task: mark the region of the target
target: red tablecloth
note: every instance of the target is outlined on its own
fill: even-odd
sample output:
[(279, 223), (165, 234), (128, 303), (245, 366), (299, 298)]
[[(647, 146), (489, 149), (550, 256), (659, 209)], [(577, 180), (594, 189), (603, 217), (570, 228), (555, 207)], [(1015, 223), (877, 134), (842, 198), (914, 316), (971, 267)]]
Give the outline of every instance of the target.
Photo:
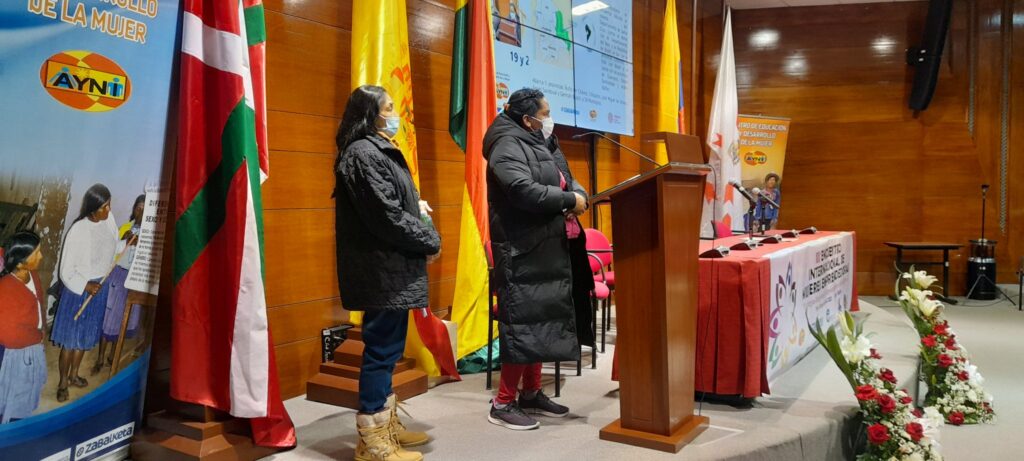
[[(767, 377), (768, 326), (770, 307), (770, 262), (767, 257), (770, 253), (804, 244), (810, 241), (838, 234), (838, 232), (820, 232), (813, 235), (801, 235), (798, 240), (771, 245), (764, 245), (754, 250), (731, 252), (726, 258), (700, 260), (697, 333), (696, 391), (727, 395), (741, 395), (745, 397), (754, 397), (770, 393)], [(736, 236), (713, 241), (701, 241), (700, 252), (716, 246), (730, 246), (744, 240), (747, 236)], [(857, 310), (856, 279), (854, 274), (853, 296), (850, 308)]]

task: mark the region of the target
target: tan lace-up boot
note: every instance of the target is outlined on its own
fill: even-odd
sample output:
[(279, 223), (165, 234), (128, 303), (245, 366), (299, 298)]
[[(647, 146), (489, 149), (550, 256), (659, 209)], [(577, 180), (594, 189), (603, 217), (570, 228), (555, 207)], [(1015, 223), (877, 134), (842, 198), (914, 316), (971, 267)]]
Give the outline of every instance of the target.
[(395, 393), (387, 397), (385, 408), (390, 410), (390, 426), (392, 434), (398, 444), (402, 447), (412, 447), (424, 445), (430, 441), (429, 436), (424, 432), (408, 431), (397, 415), (398, 404)]
[(359, 440), (355, 452), (355, 461), (422, 461), (423, 457), (421, 453), (404, 450), (398, 445), (391, 433), (390, 424), (391, 414), (387, 408), (375, 414), (357, 414), (356, 419), (359, 436)]

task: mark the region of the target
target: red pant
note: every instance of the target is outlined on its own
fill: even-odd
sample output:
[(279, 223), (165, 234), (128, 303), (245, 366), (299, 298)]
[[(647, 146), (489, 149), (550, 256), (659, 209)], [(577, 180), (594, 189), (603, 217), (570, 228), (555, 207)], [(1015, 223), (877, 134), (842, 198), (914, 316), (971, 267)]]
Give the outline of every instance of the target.
[(520, 380), (522, 380), (524, 390), (532, 391), (541, 389), (541, 363), (536, 363), (532, 364), (501, 364), (501, 377), (499, 391), (495, 401), (499, 404), (507, 404), (513, 402), (516, 398)]

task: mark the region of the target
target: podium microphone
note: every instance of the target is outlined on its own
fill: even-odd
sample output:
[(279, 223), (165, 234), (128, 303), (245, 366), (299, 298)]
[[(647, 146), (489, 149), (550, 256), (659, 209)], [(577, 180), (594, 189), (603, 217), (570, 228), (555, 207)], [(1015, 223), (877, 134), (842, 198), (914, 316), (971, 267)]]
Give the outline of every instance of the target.
[(595, 135), (609, 141), (617, 146), (622, 148), (647, 161), (656, 166), (663, 166), (649, 157), (629, 147), (622, 144), (614, 139), (610, 138), (599, 132), (593, 131), (587, 132), (572, 136), (572, 139), (579, 139), (591, 135)]
[(748, 190), (743, 187), (737, 180), (734, 179), (729, 181), (729, 184), (741, 194), (745, 198), (752, 203), (757, 201), (751, 194)]
[(755, 186), (751, 191), (754, 195), (765, 201), (776, 209), (780, 209), (779, 204), (773, 200), (766, 194), (761, 190)]

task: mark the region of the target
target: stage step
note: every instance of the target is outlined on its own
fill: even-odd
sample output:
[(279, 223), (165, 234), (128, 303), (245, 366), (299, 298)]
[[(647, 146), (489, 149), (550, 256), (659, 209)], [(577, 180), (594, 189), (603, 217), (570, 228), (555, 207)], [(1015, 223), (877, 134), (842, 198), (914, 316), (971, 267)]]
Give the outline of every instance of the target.
[[(325, 373), (319, 373), (310, 379), (307, 384), (307, 400), (315, 401), (359, 410), (358, 385), (358, 378), (354, 379)], [(392, 387), (399, 400), (405, 400), (426, 392), (428, 383), (426, 374), (418, 370), (414, 369), (394, 374), (392, 378)]]
[[(334, 361), (320, 364), (319, 372), (307, 382), (306, 399), (310, 400), (359, 410), (358, 393), (358, 383), (363, 352), (365, 348), (361, 334), (361, 328), (357, 327), (348, 330), (346, 340), (335, 349)], [(404, 357), (397, 362), (392, 378), (392, 387), (398, 398), (404, 400), (425, 393), (428, 388), (428, 379), (426, 374), (415, 368), (415, 360)]]
[[(330, 375), (354, 379), (358, 379), (360, 372), (359, 366), (348, 365), (336, 363), (322, 363), (318, 372)], [(407, 358), (402, 358), (396, 365), (394, 373), (395, 374), (414, 369), (415, 367), (415, 360)]]

